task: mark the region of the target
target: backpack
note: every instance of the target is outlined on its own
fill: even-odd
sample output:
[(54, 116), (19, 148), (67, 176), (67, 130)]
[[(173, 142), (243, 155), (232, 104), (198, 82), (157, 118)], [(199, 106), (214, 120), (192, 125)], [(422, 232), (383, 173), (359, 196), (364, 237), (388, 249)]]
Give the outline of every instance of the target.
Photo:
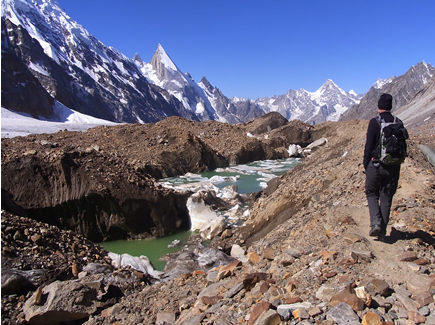
[(376, 160), (386, 165), (399, 165), (404, 162), (404, 161), (407, 156), (407, 146), (406, 141), (409, 137), (408, 133), (401, 120), (394, 116), (394, 122), (385, 122), (379, 115), (376, 119), (381, 129), (380, 133), (380, 137), (379, 141), (377, 145), (375, 159)]

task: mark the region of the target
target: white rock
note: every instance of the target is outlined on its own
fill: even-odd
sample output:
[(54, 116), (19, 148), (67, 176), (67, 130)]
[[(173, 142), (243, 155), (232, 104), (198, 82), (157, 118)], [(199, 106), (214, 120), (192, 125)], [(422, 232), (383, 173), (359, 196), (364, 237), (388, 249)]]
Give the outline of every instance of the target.
[(325, 138), (321, 138), (317, 140), (308, 145), (306, 148), (312, 148), (316, 147), (321, 146), (327, 143), (327, 139)]
[(230, 254), (231, 256), (240, 260), (243, 262), (242, 260), (243, 260), (247, 259), (245, 255), (245, 250), (238, 245), (237, 244), (233, 244), (232, 247)]
[(318, 289), (318, 290), (316, 293), (316, 297), (321, 300), (325, 302), (329, 302), (331, 300), (332, 296), (344, 289), (344, 286), (334, 287), (336, 286), (331, 286), (324, 284)]

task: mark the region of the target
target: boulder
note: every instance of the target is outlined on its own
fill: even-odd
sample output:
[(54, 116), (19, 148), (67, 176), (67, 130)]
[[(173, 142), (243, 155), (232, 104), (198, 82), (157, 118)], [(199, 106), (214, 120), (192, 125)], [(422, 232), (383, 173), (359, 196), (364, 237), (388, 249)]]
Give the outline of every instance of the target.
[(3, 269), (1, 273), (1, 292), (2, 296), (5, 295), (17, 294), (20, 295), (25, 294), (30, 291), (36, 289), (32, 282), (28, 280), (25, 276), (21, 275), (18, 271), (14, 270), (7, 270)]
[(170, 325), (175, 324), (176, 316), (174, 312), (166, 312), (162, 313), (158, 313), (156, 319), (156, 325)]
[(356, 294), (352, 293), (351, 293), (346, 289), (334, 295), (331, 299), (331, 304), (334, 305), (341, 303), (345, 303), (352, 307), (353, 310), (357, 312), (362, 311), (365, 307), (365, 300), (360, 299)]
[(327, 302), (331, 301), (332, 297), (336, 294), (344, 289), (344, 286), (338, 287), (332, 286), (325, 284), (323, 284), (318, 290), (316, 293), (316, 297), (321, 300), (325, 302)]
[(260, 316), (254, 324), (257, 325), (277, 325), (281, 324), (281, 319), (278, 313), (273, 310), (269, 309), (261, 314)]
[(81, 283), (76, 280), (72, 280), (63, 282), (57, 281), (52, 283), (42, 289), (42, 297), (38, 289), (25, 303), (23, 309), (26, 321), (32, 324), (37, 324), (42, 325), (63, 322), (68, 322), (85, 318), (96, 312), (97, 308), (96, 302), (97, 294), (97, 290)]
[(96, 263), (88, 263), (83, 269), (83, 271), (90, 275), (95, 274), (110, 274), (114, 271), (114, 267), (106, 264)]
[(383, 280), (377, 279), (372, 279), (364, 286), (369, 294), (374, 295), (378, 294), (385, 297), (389, 296), (392, 292), (392, 291), (387, 282)]
[(413, 292), (423, 291), (427, 290), (432, 287), (434, 287), (435, 281), (434, 279), (425, 274), (410, 274), (406, 282), (406, 285), (409, 290)]
[(362, 324), (365, 325), (377, 325), (381, 323), (381, 319), (379, 315), (371, 311), (369, 311), (363, 316), (362, 320)]
[(186, 273), (191, 273), (197, 270), (208, 270), (219, 265), (226, 265), (234, 261), (234, 259), (218, 249), (211, 247), (204, 247), (201, 245), (198, 246), (188, 247), (176, 253), (167, 254), (164, 258), (167, 262), (164, 269), (164, 273), (161, 277), (165, 279), (171, 279)]

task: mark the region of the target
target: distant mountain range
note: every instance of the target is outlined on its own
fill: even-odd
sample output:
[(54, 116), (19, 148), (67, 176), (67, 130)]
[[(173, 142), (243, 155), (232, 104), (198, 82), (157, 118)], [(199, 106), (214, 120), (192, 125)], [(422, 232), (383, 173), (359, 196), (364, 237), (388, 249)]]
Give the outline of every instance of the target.
[[(354, 105), (344, 112), (340, 118), (340, 120), (358, 119), (368, 119), (377, 115), (377, 103), (379, 98), (382, 93), (390, 93), (393, 97), (393, 105), (392, 112), (394, 113), (414, 99), (415, 95), (422, 91), (431, 80), (435, 73), (435, 68), (431, 65), (423, 61), (415, 66), (413, 66), (403, 75), (399, 77), (391, 77), (384, 80), (378, 80), (363, 97), (359, 103)], [(433, 109), (435, 114), (435, 103)]]
[[(310, 123), (318, 123), (343, 119), (358, 117), (364, 118), (365, 104), (370, 106), (381, 90), (391, 90), (406, 93), (403, 100), (397, 97), (398, 105), (405, 105), (434, 73), (431, 64), (419, 63), (408, 76), (378, 80), (365, 96), (343, 91), (332, 80), (328, 80), (315, 92), (309, 92), (303, 89), (289, 91), (283, 95), (258, 99), (228, 98), (204, 77), (197, 84), (188, 73), (182, 73), (160, 44), (149, 63), (143, 61), (137, 53), (131, 60), (115, 49), (104, 45), (79, 24), (70, 18), (54, 0), (2, 0), (2, 107), (19, 112), (24, 112), (36, 117), (52, 118), (56, 113), (54, 109), (56, 101), (77, 112), (113, 122), (141, 123), (156, 122), (169, 116), (181, 116), (188, 119), (201, 121), (212, 120), (230, 123), (246, 122), (266, 113), (276, 111), (290, 120), (297, 119)], [(406, 81), (412, 77), (412, 84)]]

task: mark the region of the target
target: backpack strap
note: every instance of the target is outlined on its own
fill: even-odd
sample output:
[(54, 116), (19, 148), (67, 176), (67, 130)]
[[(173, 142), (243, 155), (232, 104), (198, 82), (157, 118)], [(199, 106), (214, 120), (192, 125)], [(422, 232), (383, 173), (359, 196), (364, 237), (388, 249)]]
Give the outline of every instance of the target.
[(381, 121), (382, 123), (380, 115), (377, 115), (376, 117), (376, 121), (377, 121), (380, 128), (381, 128)]

